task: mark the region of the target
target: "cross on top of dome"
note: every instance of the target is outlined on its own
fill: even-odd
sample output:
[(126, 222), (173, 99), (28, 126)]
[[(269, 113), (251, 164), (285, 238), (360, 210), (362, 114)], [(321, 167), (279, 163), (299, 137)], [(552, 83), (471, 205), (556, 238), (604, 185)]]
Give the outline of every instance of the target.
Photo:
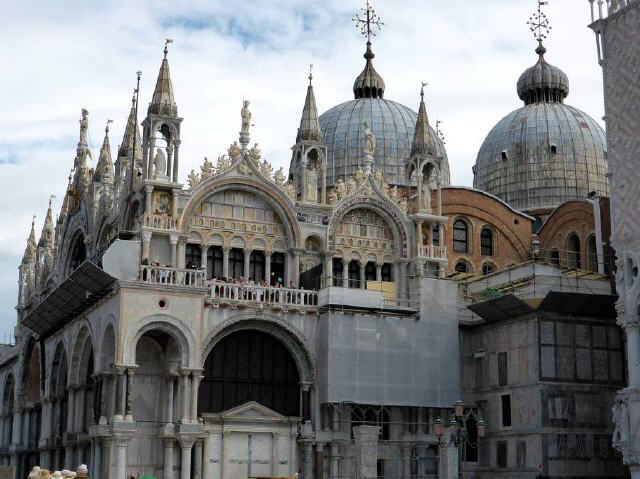
[(363, 15), (356, 14), (352, 19), (361, 32), (367, 39), (367, 48), (364, 57), (367, 61), (365, 67), (361, 74), (355, 79), (353, 90), (356, 99), (367, 98), (382, 98), (384, 94), (385, 84), (382, 78), (373, 67), (372, 60), (375, 56), (371, 49), (371, 37), (376, 35), (375, 28), (380, 30), (384, 24), (371, 6), (368, 0), (365, 8), (361, 9)]
[(538, 0), (538, 9), (529, 19), (527, 23), (530, 27), (530, 29), (537, 41), (542, 45), (542, 41), (546, 39), (552, 27), (546, 14), (542, 11), (542, 7), (548, 5), (548, 1), (544, 1)]
[(363, 15), (362, 19), (357, 12), (352, 19), (357, 27), (360, 29), (362, 34), (367, 37), (367, 43), (370, 43), (371, 36), (376, 36), (376, 32), (372, 30), (372, 26), (380, 31), (384, 24), (371, 6), (368, 0), (366, 2), (366, 8), (361, 9)]

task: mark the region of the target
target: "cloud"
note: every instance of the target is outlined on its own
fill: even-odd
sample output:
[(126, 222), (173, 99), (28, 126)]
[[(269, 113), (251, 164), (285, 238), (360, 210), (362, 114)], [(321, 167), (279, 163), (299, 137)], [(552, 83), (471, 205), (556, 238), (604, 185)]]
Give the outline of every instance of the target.
[[(1, 286), (0, 335), (14, 326), (18, 268), (33, 213), (37, 215), (37, 227), (41, 227), (49, 195), (56, 194), (59, 208), (75, 153), (81, 107), (90, 110), (90, 141), (96, 159), (107, 117), (113, 119), (111, 143), (115, 150), (124, 129), (137, 69), (143, 71), (141, 91), (143, 117), (155, 83), (165, 38), (174, 38), (169, 57), (176, 100), (183, 123), (180, 175), (182, 179), (206, 157), (217, 158), (238, 135), (242, 97), (251, 98), (255, 125), (251, 135), (274, 166), (288, 166), (306, 90), (309, 63), (314, 63), (314, 83), (319, 110), (323, 111), (352, 97), (352, 82), (364, 66), (364, 42), (350, 21), (362, 2), (347, 3), (337, 0), (249, 0), (242, 2), (215, 0), (126, 2), (59, 0), (52, 2), (25, 0), (7, 4), (0, 41), (6, 47), (0, 59), (2, 101), (0, 120), (0, 182), (5, 206), (0, 213), (0, 282)], [(427, 105), (432, 123), (440, 118), (446, 138), (453, 183), (471, 185), (474, 157), (491, 126), (521, 104), (515, 90), (518, 75), (536, 61), (535, 43), (525, 23), (536, 6), (534, 1), (490, 0), (480, 3), (467, 0), (378, 0), (373, 3), (386, 25), (374, 40), (375, 64), (387, 83), (386, 97), (417, 109), (420, 81), (428, 80)], [(593, 34), (587, 27), (590, 9), (584, 0), (553, 0), (547, 11), (555, 27), (547, 43), (547, 60), (564, 69), (572, 83), (567, 102), (600, 119), (603, 114), (601, 70), (597, 64)]]

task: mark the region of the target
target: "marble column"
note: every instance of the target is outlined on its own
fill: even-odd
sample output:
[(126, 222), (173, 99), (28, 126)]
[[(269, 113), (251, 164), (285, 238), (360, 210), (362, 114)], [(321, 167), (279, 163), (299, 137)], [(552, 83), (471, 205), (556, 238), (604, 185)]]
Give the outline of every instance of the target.
[(166, 438), (163, 440), (164, 444), (164, 474), (163, 479), (173, 479), (174, 459), (174, 438)]
[(629, 388), (636, 388), (640, 386), (640, 323), (628, 321), (624, 326), (627, 338), (628, 373), (629, 381)]
[[(299, 288), (300, 266), (300, 255), (298, 251), (293, 251), (292, 257), (293, 263), (293, 276), (292, 280), (295, 288)], [(287, 287), (289, 286), (288, 284)]]
[(182, 423), (188, 423), (190, 416), (189, 412), (190, 406), (189, 400), (190, 384), (189, 378), (190, 372), (189, 370), (181, 370), (182, 392), (183, 395), (182, 402), (183, 409), (182, 414)]
[(339, 479), (339, 449), (338, 445), (334, 441), (330, 445), (330, 479)]
[(126, 456), (128, 437), (121, 436), (114, 439), (115, 458), (114, 465), (114, 479), (126, 478)]
[(122, 421), (124, 417), (125, 400), (126, 388), (123, 370), (117, 370), (115, 377), (115, 413), (113, 417), (113, 421)]
[(151, 215), (153, 213), (152, 208), (152, 201), (154, 186), (152, 185), (145, 185), (145, 212), (147, 215)]
[(439, 458), (438, 479), (457, 479), (459, 476), (459, 461), (458, 448), (453, 445), (448, 445), (450, 440), (446, 439), (446, 445), (440, 445)]
[(382, 280), (382, 267), (383, 265), (379, 263), (376, 263), (376, 281), (381, 282)]
[(177, 263), (177, 267), (183, 269), (184, 269), (186, 265), (185, 266), (186, 257), (185, 259), (186, 251), (186, 243), (184, 239), (180, 238), (178, 242)]
[(321, 203), (323, 204), (327, 204), (327, 196), (326, 175), (326, 166), (323, 165), (321, 168)]
[(366, 289), (366, 279), (365, 281), (366, 275), (366, 263), (361, 263), (359, 264), (360, 274), (360, 283), (357, 287), (361, 289)]
[(213, 443), (211, 434), (208, 434), (204, 440), (203, 462), (202, 475), (202, 479), (209, 479), (213, 477), (213, 469), (211, 466), (210, 457), (212, 454), (212, 445)]
[[(150, 261), (150, 256), (149, 258), (150, 250), (150, 243), (152, 235), (152, 231), (143, 231), (142, 234), (142, 260), (146, 259)], [(148, 281), (151, 278), (147, 278)]]
[[(194, 446), (194, 454), (193, 475), (193, 479), (203, 479), (202, 475), (203, 451), (202, 440), (197, 440)], [(205, 479), (209, 478), (204, 478)]]
[(175, 376), (168, 376), (166, 382), (166, 417), (165, 419), (167, 423), (173, 423), (174, 413), (173, 409), (174, 401), (174, 390)]
[(192, 385), (191, 398), (191, 422), (195, 424), (197, 423), (198, 393), (199, 384), (202, 377), (196, 372), (193, 372), (192, 378), (192, 382), (191, 387)]
[(13, 419), (13, 424), (12, 445), (17, 446), (21, 445), (22, 433), (22, 412), (14, 412)]
[(209, 247), (209, 246), (205, 244), (201, 244), (200, 246), (201, 250), (201, 262), (200, 269), (205, 272), (204, 273), (206, 279), (208, 277), (207, 272), (207, 265), (208, 261), (207, 258)]
[(93, 473), (92, 477), (95, 479), (102, 479), (102, 447), (101, 440), (97, 437), (94, 441), (94, 461), (92, 465)]
[(269, 286), (270, 284), (271, 286), (271, 266), (272, 252), (270, 251), (266, 251), (264, 252), (265, 258), (265, 280)]
[(128, 368), (126, 372), (126, 385), (125, 408), (125, 421), (132, 422), (134, 419), (132, 415), (132, 411), (134, 390), (134, 368)]
[(346, 259), (342, 259), (343, 269), (342, 276), (342, 285), (345, 289), (349, 287), (349, 273), (348, 269), (349, 267), (349, 263)]
[(169, 144), (166, 149), (167, 157), (167, 169), (165, 173), (168, 178), (170, 179), (172, 178), (173, 164), (173, 153), (174, 147), (170, 144)]
[(229, 256), (230, 248), (228, 247), (224, 247), (222, 248), (223, 254), (223, 277), (228, 279), (229, 277)]
[(310, 441), (305, 441), (301, 443), (302, 447), (302, 475), (303, 473), (302, 479), (313, 479), (313, 443)]
[(75, 386), (69, 386), (68, 389), (67, 414), (67, 419), (66, 432), (75, 432), (75, 407), (77, 387)]
[(25, 408), (23, 416), (24, 423), (23, 428), (23, 438), (22, 442), (25, 447), (29, 447), (30, 443), (31, 435), (31, 408)]
[(252, 252), (252, 250), (248, 249), (244, 249), (244, 273), (243, 275), (247, 281), (250, 276), (250, 256)]
[(178, 236), (174, 234), (170, 235), (170, 263), (171, 267), (176, 268), (178, 267), (177, 262), (177, 252)]
[(179, 147), (181, 143), (181, 140), (177, 139), (173, 141), (174, 147), (173, 169), (171, 177), (173, 182), (176, 183), (178, 182), (179, 162)]
[(64, 448), (64, 461), (62, 465), (63, 469), (71, 469), (73, 468), (74, 456), (74, 447), (71, 445), (66, 445)]
[(181, 470), (181, 474), (180, 479), (191, 479), (191, 451), (192, 453), (193, 440), (186, 440), (181, 443), (182, 461)]
[(106, 469), (107, 474), (105, 479), (114, 479), (114, 441), (112, 436), (102, 438), (103, 450), (103, 456), (102, 460), (103, 466), (103, 471)]
[[(77, 403), (76, 420), (77, 420), (76, 427), (76, 431), (80, 431), (79, 432), (87, 430), (89, 428), (85, 428), (85, 423), (89, 424), (87, 418), (85, 418), (86, 404), (86, 397), (87, 389), (86, 391), (86, 385), (81, 387), (78, 391), (77, 398)], [(82, 462), (77, 463), (81, 464)]]
[(316, 443), (315, 470), (315, 479), (323, 479), (324, 475), (324, 443)]

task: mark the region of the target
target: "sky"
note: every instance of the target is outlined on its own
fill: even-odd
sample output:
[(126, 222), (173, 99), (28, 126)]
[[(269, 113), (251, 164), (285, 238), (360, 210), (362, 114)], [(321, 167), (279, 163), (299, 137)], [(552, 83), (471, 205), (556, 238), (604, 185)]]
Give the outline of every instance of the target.
[[(33, 215), (39, 236), (50, 195), (54, 195), (54, 212), (59, 211), (74, 158), (81, 108), (90, 110), (89, 143), (97, 160), (107, 119), (113, 119), (110, 135), (114, 158), (124, 130), (137, 70), (142, 70), (140, 121), (150, 100), (161, 60), (165, 38), (171, 38), (169, 60), (176, 102), (183, 118), (180, 173), (181, 181), (207, 157), (217, 159), (238, 136), (242, 98), (250, 99), (253, 118), (252, 141), (258, 142), (266, 160), (287, 170), (306, 93), (309, 64), (313, 64), (314, 86), (318, 108), (322, 112), (353, 97), (352, 83), (363, 68), (365, 41), (350, 20), (365, 3), (360, 0), (149, 0), (127, 1), (105, 0), (7, 1), (0, 19), (0, 93), (0, 343), (15, 327), (18, 271)], [(385, 97), (418, 110), (420, 82), (427, 80), (426, 99), (430, 122), (442, 121), (453, 184), (472, 186), (475, 157), (487, 133), (502, 117), (522, 105), (516, 94), (517, 77), (536, 61), (536, 42), (526, 22), (537, 7), (536, 0), (371, 0), (385, 25), (373, 40), (374, 65), (386, 82)], [(602, 124), (603, 109), (602, 74), (597, 62), (594, 33), (587, 28), (590, 18), (588, 0), (550, 0), (546, 10), (553, 27), (546, 42), (546, 59), (569, 75), (571, 92), (566, 102), (586, 112)]]

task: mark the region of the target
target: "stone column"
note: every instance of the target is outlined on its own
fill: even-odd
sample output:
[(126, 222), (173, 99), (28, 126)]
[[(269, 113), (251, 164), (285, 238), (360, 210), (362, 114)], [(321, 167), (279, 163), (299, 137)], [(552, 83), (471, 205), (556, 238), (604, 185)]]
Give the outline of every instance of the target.
[(118, 436), (114, 438), (115, 459), (114, 464), (114, 479), (126, 478), (126, 459), (127, 443), (129, 438), (125, 436)]
[(243, 275), (247, 281), (250, 275), (250, 256), (252, 252), (252, 250), (244, 248), (244, 273)]
[(125, 388), (123, 370), (117, 370), (114, 378), (115, 382), (115, 396), (114, 394), (115, 404), (113, 420), (117, 422), (118, 421), (122, 421), (124, 418), (124, 404), (125, 400), (124, 395), (126, 393)]
[(181, 140), (177, 139), (173, 140), (174, 148), (174, 158), (173, 165), (172, 180), (175, 184), (176, 183), (178, 182), (179, 160), (179, 147), (181, 143)]
[(327, 196), (326, 175), (326, 165), (321, 166), (321, 203), (323, 204), (327, 204)]
[(180, 237), (178, 242), (177, 263), (177, 267), (180, 268), (185, 268), (185, 264), (186, 258), (185, 259), (186, 251), (186, 241), (184, 238)]
[(329, 253), (325, 253), (323, 260), (324, 261), (323, 268), (324, 277), (324, 281), (320, 288), (333, 286), (333, 256)]
[(193, 475), (193, 479), (203, 479), (202, 475), (203, 449), (201, 440), (197, 440), (194, 446), (194, 454)]
[(62, 464), (61, 465), (63, 469), (69, 468), (73, 468), (74, 456), (74, 449), (73, 445), (67, 444), (64, 448), (64, 460)]
[(276, 477), (280, 476), (279, 471), (279, 434), (276, 432), (271, 432), (272, 443), (271, 446), (271, 468), (270, 472), (271, 476)]
[(22, 412), (15, 411), (13, 417), (13, 423), (12, 440), (11, 444), (15, 446), (19, 446), (21, 442), (22, 436)]
[(128, 368), (126, 372), (126, 385), (125, 408), (125, 421), (132, 422), (134, 419), (132, 415), (132, 411), (134, 388), (134, 368)]
[(155, 154), (155, 138), (152, 134), (149, 140), (149, 145), (148, 150), (146, 155), (147, 177), (149, 179), (153, 178), (153, 161)]
[(349, 271), (348, 273), (349, 262), (345, 259), (343, 257), (342, 262), (343, 267), (342, 276), (342, 287), (347, 288), (349, 287)]
[(150, 248), (150, 243), (152, 236), (152, 232), (150, 231), (143, 231), (142, 234), (142, 257), (143, 261), (145, 259), (149, 260)]
[(194, 442), (195, 441), (191, 438), (181, 440), (182, 462), (180, 479), (191, 479), (191, 453)]
[(640, 324), (636, 321), (627, 321), (624, 327), (627, 337), (628, 372), (629, 382), (629, 388), (635, 388), (640, 386)]
[(265, 280), (269, 286), (270, 284), (271, 286), (271, 264), (272, 254), (274, 254), (270, 251), (266, 251), (264, 252), (265, 258)]
[(458, 465), (458, 449), (453, 445), (449, 445), (450, 440), (446, 439), (444, 445), (440, 445), (439, 458), (438, 479), (457, 479), (459, 476)]
[(178, 267), (177, 264), (177, 252), (178, 236), (171, 233), (170, 238), (170, 265), (175, 268)]
[(165, 173), (170, 180), (172, 179), (173, 163), (173, 153), (174, 147), (170, 144), (169, 144), (166, 149), (167, 157), (167, 169)]
[(381, 282), (382, 280), (382, 267), (383, 265), (379, 263), (376, 263), (376, 281)]
[(153, 213), (152, 208), (152, 201), (154, 186), (152, 185), (145, 185), (145, 212), (147, 215), (151, 215)]
[(442, 186), (441, 181), (442, 180), (438, 179), (437, 184), (437, 214), (438, 216), (442, 216)]
[(377, 463), (379, 432), (379, 427), (375, 426), (357, 426), (352, 428), (355, 441), (355, 448), (357, 475), (355, 476), (359, 479), (377, 479)]
[(307, 158), (306, 156), (307, 152), (303, 150), (302, 158), (300, 163), (298, 172), (299, 172), (300, 183), (298, 191), (299, 191), (301, 201), (306, 202), (307, 200)]
[(361, 261), (359, 265), (360, 269), (360, 284), (357, 286), (361, 289), (366, 289), (366, 264)]
[(209, 246), (204, 244), (200, 244), (201, 252), (201, 263), (200, 267), (204, 272), (205, 278), (207, 278), (207, 258)]
[(192, 377), (192, 382), (191, 387), (192, 385), (191, 398), (191, 422), (195, 424), (197, 423), (197, 419), (198, 395), (198, 390), (201, 377), (198, 373), (194, 371)]
[(293, 276), (292, 280), (295, 288), (299, 287), (300, 265), (300, 253), (297, 251), (293, 251), (292, 255), (293, 265)]
[(409, 446), (402, 447), (403, 465), (403, 470), (402, 479), (411, 479), (411, 447)]
[(324, 475), (324, 452), (323, 454), (324, 444), (322, 443), (316, 443), (315, 472), (315, 479), (323, 479)]
[(103, 450), (103, 469), (106, 469), (107, 472), (106, 479), (114, 479), (114, 441), (112, 436), (109, 436), (102, 438)]
[(92, 465), (93, 472), (91, 477), (95, 479), (102, 479), (102, 446), (100, 438), (95, 438), (94, 443), (94, 461)]
[(182, 421), (184, 423), (188, 423), (190, 415), (189, 414), (189, 397), (190, 383), (189, 379), (190, 371), (188, 370), (181, 370), (182, 384), (182, 391), (183, 395), (182, 406), (183, 406)]
[[(78, 390), (77, 401), (77, 410), (76, 414), (77, 420), (76, 429), (78, 432), (88, 430), (84, 427), (86, 422), (88, 425), (88, 418), (85, 417), (86, 405), (87, 398), (86, 397), (87, 390), (85, 385)], [(78, 463), (81, 464), (82, 462)]]
[(165, 417), (167, 423), (172, 423), (174, 416), (173, 406), (174, 400), (174, 386), (175, 380), (174, 376), (168, 376), (166, 383), (166, 419)]
[(417, 220), (416, 223), (416, 233), (417, 249), (416, 256), (422, 256), (423, 251), (422, 253), (424, 239), (423, 234), (423, 220)]
[(23, 417), (24, 421), (23, 430), (23, 440), (22, 442), (25, 447), (29, 447), (30, 443), (31, 433), (31, 408), (25, 408)]
[(202, 479), (209, 479), (213, 477), (213, 473), (210, 460), (209, 459), (212, 453), (211, 448), (212, 450), (212, 437), (210, 433), (205, 437), (204, 444), (204, 452), (202, 474)]
[(67, 414), (67, 419), (66, 432), (75, 432), (75, 405), (76, 393), (77, 389), (76, 386), (69, 386), (68, 389)]
[(309, 440), (301, 442), (303, 456), (302, 457), (302, 479), (313, 479), (313, 443)]
[[(176, 188), (172, 189), (172, 216), (173, 220), (177, 223), (179, 221), (178, 212), (178, 199), (180, 195), (180, 189)], [(176, 182), (176, 180), (173, 181)]]
[(337, 443), (333, 442), (330, 445), (330, 479), (339, 479), (339, 448)]
[(173, 479), (174, 459), (174, 438), (166, 438), (163, 440), (164, 444), (164, 474), (163, 479)]
[(229, 256), (230, 248), (226, 246), (222, 248), (223, 254), (223, 277), (227, 278), (228, 280), (229, 276)]

